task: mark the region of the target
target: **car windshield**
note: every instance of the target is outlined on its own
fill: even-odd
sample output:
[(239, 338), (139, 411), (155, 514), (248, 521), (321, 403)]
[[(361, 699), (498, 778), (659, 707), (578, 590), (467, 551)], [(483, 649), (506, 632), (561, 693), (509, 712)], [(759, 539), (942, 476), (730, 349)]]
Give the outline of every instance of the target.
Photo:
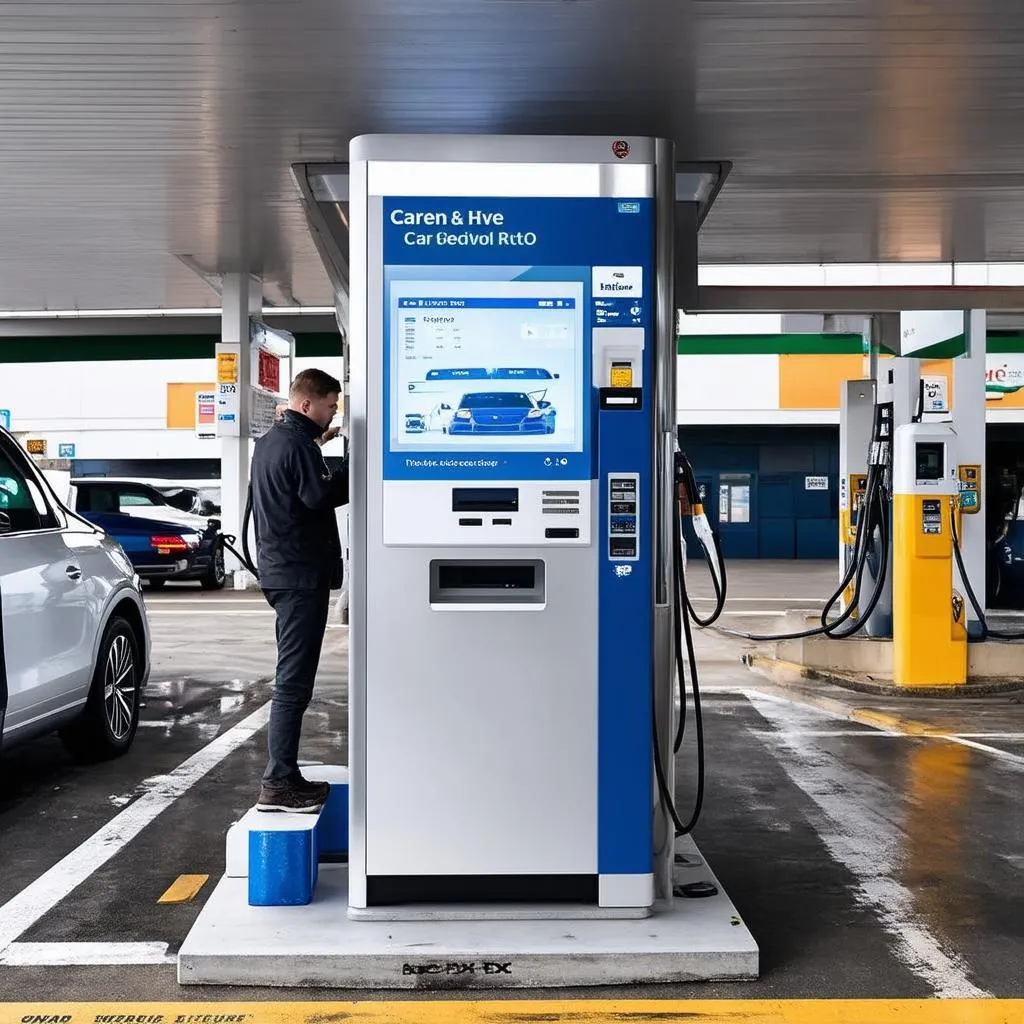
[(190, 488), (167, 488), (160, 491), (168, 504), (177, 509), (187, 512), (193, 511), (198, 503), (198, 492)]
[(532, 406), (530, 398), (525, 393), (517, 392), (489, 392), (487, 393), (473, 393), (464, 395), (460, 404), (460, 408), (468, 409), (477, 408), (496, 408), (500, 407), (517, 408), (528, 408)]

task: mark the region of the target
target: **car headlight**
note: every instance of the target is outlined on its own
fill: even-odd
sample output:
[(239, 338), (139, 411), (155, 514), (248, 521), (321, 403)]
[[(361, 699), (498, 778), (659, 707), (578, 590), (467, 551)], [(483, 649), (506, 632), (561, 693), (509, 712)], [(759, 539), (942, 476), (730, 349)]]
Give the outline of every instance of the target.
[(471, 416), (471, 411), (467, 409), (459, 410), (455, 413), (455, 418), (464, 419), (469, 419)]
[(527, 418), (538, 418), (543, 415), (543, 411), (539, 409), (531, 409), (527, 414)]

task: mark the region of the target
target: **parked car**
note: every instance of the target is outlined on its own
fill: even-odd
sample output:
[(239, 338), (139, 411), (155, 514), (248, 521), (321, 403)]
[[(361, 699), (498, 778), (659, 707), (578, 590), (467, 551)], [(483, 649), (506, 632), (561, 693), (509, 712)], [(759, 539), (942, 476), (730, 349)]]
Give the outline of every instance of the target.
[(167, 503), (180, 510), (207, 518), (221, 515), (221, 484), (215, 480), (200, 482), (147, 479), (138, 482), (150, 485), (160, 493)]
[[(1024, 609), (1024, 499), (1017, 499), (1012, 512), (1006, 515), (1001, 530), (988, 547), (987, 582), (986, 602), (989, 607), (1004, 609)], [(976, 592), (981, 588), (974, 584)]]
[(130, 748), (137, 730), (141, 693), (149, 677), (150, 633), (139, 578), (118, 542), (68, 508), (10, 433), (0, 428), (0, 746), (5, 747), (56, 730), (71, 753), (82, 760), (98, 760), (121, 755)]
[(199, 571), (196, 565), (202, 543), (202, 535), (189, 528), (182, 528), (180, 524), (138, 518), (120, 513), (87, 512), (83, 511), (81, 515), (118, 541), (140, 578), (152, 586), (159, 586), (168, 579), (194, 578)]
[[(121, 516), (146, 522), (153, 535), (186, 532), (197, 534), (199, 541), (193, 556), (184, 560), (186, 564), (177, 571), (146, 575), (151, 587), (161, 587), (168, 581), (199, 581), (203, 589), (216, 590), (224, 587), (226, 580), (224, 539), (219, 519), (200, 515), (175, 507), (153, 484), (105, 477), (101, 478), (74, 478), (71, 483), (71, 503), (76, 512), (95, 522), (101, 522), (97, 517)], [(124, 528), (111, 519), (104, 519), (104, 526), (119, 536)]]
[(473, 434), (552, 434), (555, 429), (555, 410), (548, 401), (535, 401), (528, 393), (515, 391), (469, 392), (463, 395), (447, 430), (450, 435)]

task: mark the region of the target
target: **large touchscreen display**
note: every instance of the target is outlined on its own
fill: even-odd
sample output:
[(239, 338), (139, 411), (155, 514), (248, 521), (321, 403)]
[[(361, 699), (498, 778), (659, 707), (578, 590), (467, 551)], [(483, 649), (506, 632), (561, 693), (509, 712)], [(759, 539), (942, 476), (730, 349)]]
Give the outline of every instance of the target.
[(391, 451), (582, 451), (583, 290), (580, 282), (493, 281), (489, 282), (397, 281), (391, 283)]
[(650, 261), (653, 248), (653, 207), (648, 199), (445, 197), (383, 197), (376, 211), (381, 229), (380, 269), (371, 266), (371, 281), (380, 280), (381, 334), (369, 336), (369, 359), (382, 358), (383, 472), (387, 479), (445, 480), (587, 480), (594, 473), (595, 392), (591, 362), (594, 329), (649, 329)]

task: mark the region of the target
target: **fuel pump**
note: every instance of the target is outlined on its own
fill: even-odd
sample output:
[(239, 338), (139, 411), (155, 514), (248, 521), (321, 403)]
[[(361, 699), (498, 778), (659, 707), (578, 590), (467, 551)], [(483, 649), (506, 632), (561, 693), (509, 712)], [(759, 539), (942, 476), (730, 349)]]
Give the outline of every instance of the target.
[(966, 611), (964, 599), (953, 587), (954, 537), (954, 514), (958, 506), (958, 478), (954, 459), (956, 434), (951, 425), (942, 423), (913, 423), (901, 425), (896, 432), (893, 517), (894, 525), (893, 605), (894, 660), (893, 679), (897, 686), (961, 685), (967, 680)]
[[(890, 554), (891, 492), (893, 449), (893, 403), (887, 399), (873, 403), (870, 439), (866, 456), (867, 470), (863, 475), (863, 488), (857, 480), (857, 490), (862, 496), (857, 505), (855, 518), (850, 518), (852, 549), (838, 587), (826, 602), (817, 627), (785, 634), (755, 634), (717, 627), (723, 634), (760, 642), (771, 642), (823, 635), (831, 639), (842, 639), (855, 635), (866, 627), (886, 588)], [(708, 620), (699, 619), (687, 601), (687, 616), (702, 627), (712, 625), (721, 613), (726, 598), (726, 577), (720, 549), (714, 537), (708, 545), (698, 532), (708, 563), (717, 562), (721, 568), (711, 573), (715, 581), (716, 611)], [(682, 479), (689, 492), (689, 505), (694, 508), (700, 507), (692, 470), (682, 472)], [(841, 602), (843, 610), (833, 619), (833, 609)]]

